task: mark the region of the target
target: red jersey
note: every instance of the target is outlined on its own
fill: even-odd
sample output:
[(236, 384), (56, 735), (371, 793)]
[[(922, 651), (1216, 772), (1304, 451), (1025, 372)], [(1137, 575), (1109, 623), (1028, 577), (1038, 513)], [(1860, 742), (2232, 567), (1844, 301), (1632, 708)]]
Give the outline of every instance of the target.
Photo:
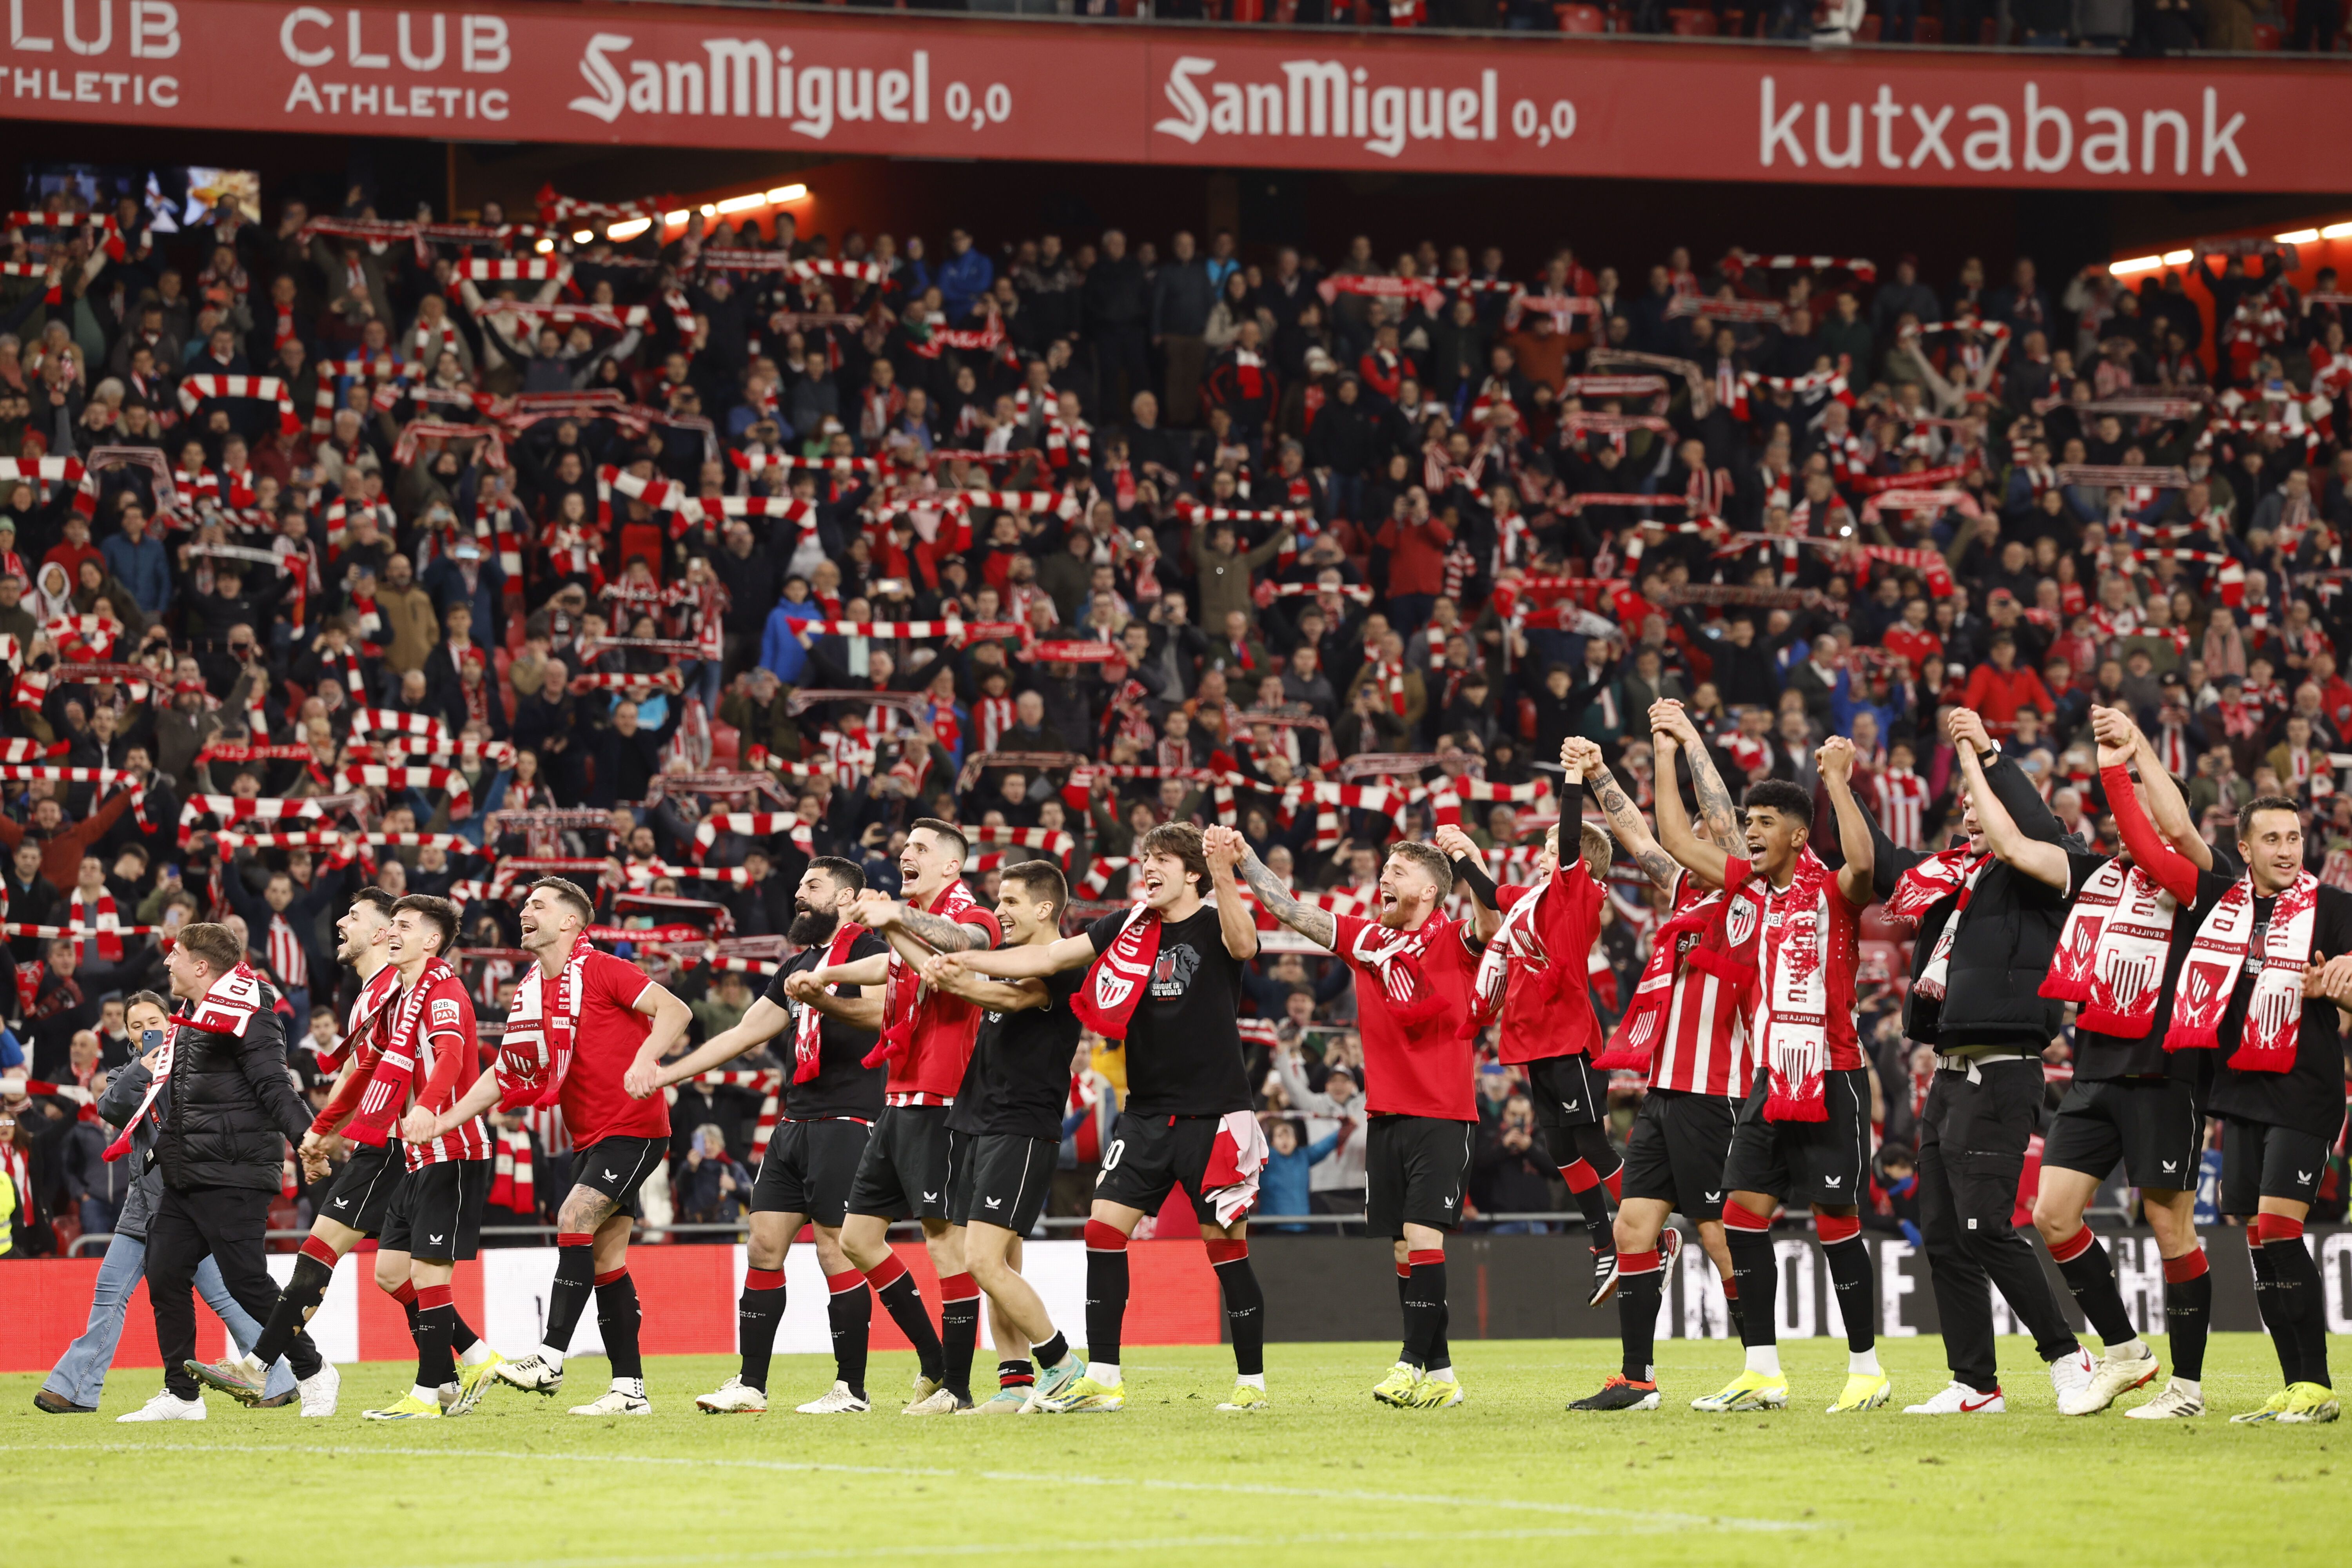
[[(452, 972), (435, 982), (425, 995), (417, 1031), (415, 1104), (436, 1113), (448, 1110), (476, 1079), (478, 1058), (477, 1018), (462, 980)], [(488, 1140), (482, 1120), (477, 1116), (426, 1143), (404, 1143), (408, 1171), (447, 1161), (479, 1160), (490, 1158)]]
[[(1398, 933), (1357, 915), (1334, 915), (1336, 952), (1357, 972), (1358, 1021), (1364, 1054), (1367, 1111), (1372, 1114), (1396, 1114), (1468, 1122), (1475, 1121), (1470, 1013), (1477, 961), (1468, 945), (1468, 927), (1433, 911), (1413, 933)], [(1417, 938), (1420, 975), (1442, 1004), (1433, 1015), (1412, 1026), (1401, 1020), (1379, 963), (1368, 958), (1401, 934)]]
[[(574, 1057), (560, 1090), (559, 1105), (575, 1147), (585, 1148), (608, 1137), (668, 1138), (671, 1131), (666, 1098), (658, 1093), (641, 1100), (631, 1098), (623, 1087), (622, 1079), (651, 1030), (651, 1018), (634, 1010), (652, 979), (635, 965), (600, 951), (592, 951), (583, 960)], [(550, 980), (545, 988), (551, 999), (556, 984)]]
[[(892, 1059), (886, 1088), (886, 1105), (951, 1103), (967, 1069), (984, 1010), (977, 1004), (923, 984), (893, 947), (890, 961), (895, 984), (919, 984), (911, 1039), (904, 1056)], [(1002, 942), (1002, 928), (993, 913), (972, 900), (960, 880), (950, 883), (924, 907), (924, 912), (985, 929), (991, 949)]]
[(331, 1135), (362, 1102), (384, 1044), (391, 1023), (391, 1009), (383, 1005), (399, 985), (398, 970), (387, 962), (363, 984), (350, 1010), (340, 1045), (341, 1061), (350, 1068), (328, 1101), (314, 1118), (310, 1131), (322, 1136)]
[[(1700, 940), (1695, 932), (1677, 939), (1684, 951), (1676, 953), (1666, 1025), (1652, 1059), (1651, 1088), (1744, 1098), (1751, 1086), (1759, 1062), (1745, 1020), (1742, 988), (1686, 962), (1687, 951)], [(1752, 960), (1759, 921), (1757, 901), (1736, 892), (1747, 877), (1748, 863), (1735, 858), (1727, 859), (1727, 875), (1734, 893), (1706, 889), (1686, 871), (1679, 872), (1673, 893), (1675, 916), (1709, 900), (1727, 900), (1725, 944), (1734, 953)]]
[(1539, 901), (1527, 918), (1507, 924), (1510, 943), (1507, 984), (1499, 1028), (1499, 1060), (1507, 1066), (1596, 1051), (1601, 1038), (1591, 1000), (1588, 958), (1597, 943), (1605, 889), (1579, 863), (1563, 868), (1538, 889), (1507, 884), (1496, 890), (1507, 913), (1529, 896)]
[[(1756, 876), (1751, 884), (1761, 893), (1762, 939), (1758, 947), (1758, 978), (1750, 989), (1749, 1017), (1759, 1056), (1766, 1053), (1776, 1030), (1822, 1028), (1827, 1045), (1830, 1070), (1853, 1070), (1864, 1065), (1853, 1018), (1859, 910), (1845, 900), (1839, 888), (1837, 874), (1822, 868), (1812, 910), (1799, 907), (1807, 895), (1808, 878), (1801, 874), (1785, 889), (1774, 889), (1766, 877)], [(1793, 931), (1807, 944), (1801, 949), (1785, 940)], [(1813, 963), (1819, 966), (1818, 982), (1809, 970)]]

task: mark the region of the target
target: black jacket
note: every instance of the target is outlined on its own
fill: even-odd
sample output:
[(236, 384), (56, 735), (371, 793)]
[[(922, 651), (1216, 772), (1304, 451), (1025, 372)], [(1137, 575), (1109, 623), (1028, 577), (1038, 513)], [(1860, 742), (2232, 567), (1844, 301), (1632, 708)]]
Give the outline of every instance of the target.
[(275, 1008), (278, 991), (266, 980), (261, 983), (261, 1004), (242, 1037), (181, 1028), (176, 1042), (164, 1115), (152, 1153), (167, 1186), (183, 1191), (211, 1185), (277, 1191), (288, 1140), (299, 1142), (310, 1127), (311, 1113), (295, 1089), (285, 1065), (285, 1025)]
[[(1996, 859), (1983, 868), (1956, 936), (1948, 967), (1946, 995), (1941, 1003), (1919, 995), (1916, 983), (1931, 958), (1937, 938), (1958, 905), (1958, 894), (1948, 895), (1929, 909), (1913, 939), (1913, 990), (1906, 1005), (1906, 1032), (1911, 1039), (1948, 1050), (1969, 1045), (2011, 1045), (2037, 1055), (2060, 1032), (2063, 1004), (2038, 994), (2052, 964), (2069, 900), (2065, 893)], [(2080, 837), (2067, 835), (2015, 762), (2002, 757), (1987, 767), (1985, 774), (1997, 797), (2027, 837), (2079, 850), (2084, 847)], [(1879, 900), (1889, 899), (1903, 873), (1931, 857), (1895, 847), (1873, 818), (1874, 883)]]

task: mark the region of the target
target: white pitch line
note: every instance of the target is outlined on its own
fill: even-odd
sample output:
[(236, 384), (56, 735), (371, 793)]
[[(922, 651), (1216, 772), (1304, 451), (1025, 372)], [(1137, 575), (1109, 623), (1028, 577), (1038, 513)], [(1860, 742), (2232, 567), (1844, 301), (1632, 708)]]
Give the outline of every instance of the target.
[(283, 1454), (363, 1458), (403, 1457), (593, 1465), (628, 1463), (667, 1468), (726, 1468), (771, 1473), (816, 1473), (1126, 1488), (1239, 1497), (1261, 1497), (1517, 1511), (1609, 1521), (1618, 1525), (1643, 1525), (1664, 1529), (1713, 1528), (1746, 1531), (1804, 1531), (1822, 1528), (1827, 1521), (1779, 1520), (1666, 1510), (1626, 1510), (1509, 1497), (1471, 1497), (1347, 1489), (987, 1470), (976, 1472), (940, 1468), (672, 1456), (397, 1447), (154, 1443), (0, 1445), (0, 1452), (216, 1453)]

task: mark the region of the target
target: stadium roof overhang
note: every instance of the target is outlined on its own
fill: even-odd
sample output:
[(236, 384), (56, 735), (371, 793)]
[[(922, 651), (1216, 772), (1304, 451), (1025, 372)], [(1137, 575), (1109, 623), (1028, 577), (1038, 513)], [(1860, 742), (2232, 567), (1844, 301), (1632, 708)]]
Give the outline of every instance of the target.
[(1557, 35), (1362, 34), (681, 5), (477, 5), (463, 11), (247, 0), (13, 0), (0, 67), (0, 117), (256, 132), (934, 158), (1916, 186), (2288, 193), (2341, 190), (2340, 148), (2352, 142), (2352, 79), (2335, 62), (2273, 56), (2127, 61), (2104, 56), (1872, 48), (1843, 50)]

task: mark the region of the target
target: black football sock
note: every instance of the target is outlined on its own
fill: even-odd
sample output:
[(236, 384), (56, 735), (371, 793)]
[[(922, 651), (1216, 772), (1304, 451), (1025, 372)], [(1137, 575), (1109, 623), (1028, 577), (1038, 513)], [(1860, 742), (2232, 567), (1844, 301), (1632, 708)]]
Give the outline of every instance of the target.
[(2174, 1377), (2200, 1383), (2210, 1331), (2212, 1298), (2212, 1279), (2206, 1253), (2200, 1245), (2180, 1258), (2165, 1260), (2166, 1316)]
[(2255, 1277), (2255, 1294), (2259, 1314), (2274, 1344), (2284, 1384), (2301, 1381), (2301, 1347), (2275, 1275), (2277, 1264), (2267, 1247), (2260, 1243), (2251, 1225), (2248, 1229), (2252, 1262)]
[(1654, 1248), (1643, 1253), (1620, 1253), (1619, 1306), (1622, 1355), (1621, 1373), (1631, 1382), (1648, 1383), (1654, 1382), (1654, 1337), (1664, 1282), (1661, 1256)]
[(1246, 1239), (1207, 1241), (1208, 1256), (1220, 1284), (1224, 1312), (1235, 1360), (1237, 1375), (1245, 1378), (1264, 1375), (1265, 1296), (1249, 1260)]
[(2052, 1245), (2049, 1250), (2088, 1323), (2102, 1341), (2102, 1351), (2110, 1351), (2138, 1337), (2118, 1288), (2110, 1254), (2086, 1224), (2064, 1240)]
[(559, 1258), (550, 1295), (543, 1342), (558, 1352), (567, 1351), (578, 1321), (585, 1310), (593, 1289), (595, 1273), (592, 1233), (563, 1233), (559, 1236)]
[(1404, 1289), (1404, 1329), (1401, 1359), (1410, 1364), (1425, 1370), (1436, 1363), (1432, 1360), (1443, 1333), (1446, 1290), (1444, 1255), (1440, 1249), (1413, 1250), (1408, 1257), (1411, 1272)]
[(1576, 1199), (1596, 1252), (1608, 1253), (1615, 1251), (1611, 1221), (1612, 1195), (1622, 1181), (1622, 1163), (1602, 1127), (1595, 1123), (1566, 1130), (1572, 1142), (1575, 1156), (1560, 1169)]
[(1129, 1238), (1111, 1226), (1090, 1219), (1085, 1230), (1087, 1271), (1085, 1315), (1088, 1342), (1088, 1362), (1118, 1365), (1124, 1313), (1129, 1300), (1130, 1279), (1127, 1248)]
[(457, 1310), (452, 1302), (453, 1322), (452, 1349), (455, 1355), (461, 1359), (479, 1342), (479, 1337)]
[(1035, 1368), (1028, 1359), (1005, 1359), (1000, 1361), (998, 1371), (1000, 1389), (1025, 1389), (1034, 1387), (1035, 1380)]
[[(1768, 1229), (1742, 1227), (1730, 1218), (1732, 1211), (1727, 1205), (1726, 1240), (1732, 1258), (1738, 1288), (1741, 1342), (1748, 1349), (1777, 1346), (1777, 1256)], [(1754, 1226), (1761, 1227), (1766, 1222), (1754, 1219)]]
[(457, 1315), (450, 1285), (420, 1286), (417, 1292), (415, 1338), (418, 1354), (415, 1385), (430, 1391), (457, 1381), (451, 1342)]
[(1875, 1303), (1872, 1261), (1856, 1216), (1819, 1215), (1816, 1222), (1818, 1235), (1852, 1354), (1860, 1355), (1874, 1349)]
[(782, 1269), (747, 1268), (744, 1287), (739, 1299), (739, 1343), (741, 1360), (740, 1378), (744, 1384), (766, 1393), (773, 1345), (787, 1300)]
[(1744, 1340), (1744, 1317), (1736, 1273), (1721, 1280), (1733, 1337)]
[(290, 1277), (251, 1352), (265, 1369), (273, 1365), (316, 1310), (332, 1279), (334, 1261), (331, 1249), (314, 1238), (306, 1238), (297, 1257)]
[(838, 1380), (861, 1400), (866, 1396), (864, 1382), (867, 1365), (873, 1295), (864, 1274), (853, 1268), (829, 1278), (828, 1318)]
[(981, 1310), (980, 1289), (971, 1274), (966, 1272), (942, 1278), (940, 1311), (945, 1386), (961, 1401), (971, 1402), (971, 1374), (978, 1341)]
[(625, 1266), (593, 1279), (593, 1287), (598, 1308), (598, 1322), (614, 1379), (643, 1380), (643, 1367), (639, 1343), (640, 1305), (635, 1283)]
[(2299, 1365), (2297, 1381), (2329, 1386), (2323, 1280), (2316, 1263), (2302, 1239), (2300, 1223), (2294, 1223), (2294, 1234), (2283, 1234), (2274, 1226), (2263, 1250), (2275, 1254), (2273, 1267), (2289, 1327), (2296, 1342)]
[(943, 1347), (937, 1332), (933, 1329), (915, 1279), (893, 1254), (866, 1274), (877, 1299), (916, 1350), (921, 1376), (934, 1382), (941, 1381), (944, 1369)]
[(1069, 1346), (1066, 1336), (1057, 1330), (1048, 1341), (1033, 1347), (1032, 1355), (1035, 1368), (1042, 1369), (1059, 1364), (1069, 1354)]

